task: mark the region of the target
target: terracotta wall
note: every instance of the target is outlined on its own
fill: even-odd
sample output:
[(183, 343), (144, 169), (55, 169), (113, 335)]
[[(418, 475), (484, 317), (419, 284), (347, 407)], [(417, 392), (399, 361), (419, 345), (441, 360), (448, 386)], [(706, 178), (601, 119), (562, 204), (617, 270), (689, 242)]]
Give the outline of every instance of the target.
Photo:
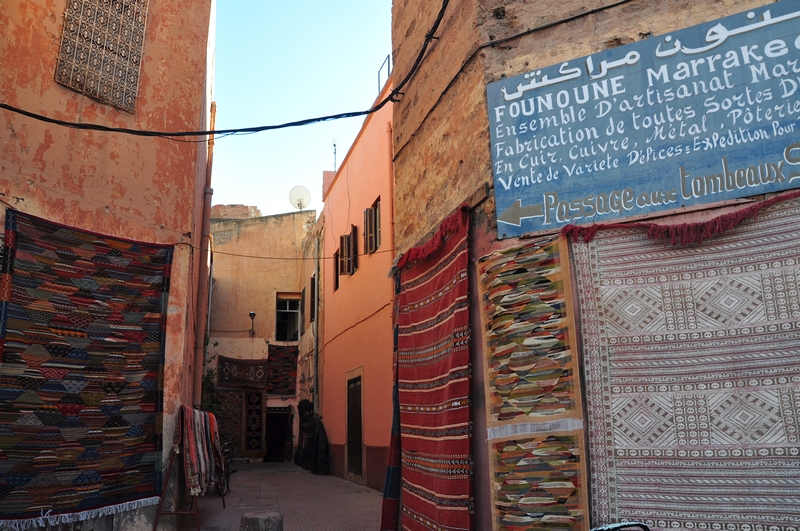
[[(394, 108), (395, 235), (398, 254), (423, 241), (448, 214), (486, 185), (493, 188), (486, 94), (487, 83), (614, 47), (733, 14), (767, 3), (763, 0), (735, 0), (692, 2), (681, 0), (631, 0), (613, 8), (614, 1), (529, 2), (524, 0), (471, 0), (449, 4), (442, 22), (420, 68)], [(409, 71), (442, 3), (409, 0), (393, 4), (392, 34), (395, 75), (401, 80)], [(481, 369), (474, 371), (473, 411), (475, 422), (476, 529), (492, 529), (487, 446), (484, 442), (485, 416)], [(498, 241), (492, 192), (486, 201), (474, 201), (471, 252), (473, 260), (495, 249), (516, 244), (515, 240)], [(473, 362), (477, 368), (484, 363), (478, 299), (473, 295)], [(496, 46), (479, 47), (483, 44), (545, 25), (553, 26)], [(595, 14), (579, 16), (593, 9), (601, 9)]]
[[(357, 138), (326, 190), (322, 220), (324, 224), (324, 259), (322, 264), (324, 297), (324, 326), (320, 365), (321, 405), (320, 411), (332, 449), (332, 472), (371, 486), (382, 485), (386, 462), (378, 466), (371, 456), (375, 451), (367, 448), (386, 448), (390, 439), (393, 341), (392, 323), (393, 283), (388, 277), (394, 255), (391, 219), (393, 182), (391, 158), (391, 104), (367, 117)], [(347, 380), (362, 377), (363, 471), (361, 475), (348, 474), (347, 462), (340, 462), (346, 457), (347, 423)], [(354, 275), (340, 275), (338, 289), (334, 289), (334, 254), (339, 248), (339, 237), (351, 231), (351, 225), (357, 226), (358, 268)], [(377, 252), (366, 255), (364, 247), (364, 209), (371, 207), (379, 197), (381, 202), (382, 243)], [(378, 101), (386, 95), (389, 88), (385, 88)]]
[[(87, 131), (47, 124), (2, 109), (0, 113), (0, 201), (3, 213), (7, 207), (88, 231), (147, 242), (175, 245), (169, 298), (165, 371), (164, 416), (164, 440), (171, 441), (175, 414), (180, 403), (192, 404), (194, 325), (200, 231), (207, 153), (205, 143), (176, 142), (161, 138)], [(214, 0), (150, 0), (135, 114), (119, 111), (55, 83), (54, 78), (67, 0), (32, 0), (23, 2), (4, 2), (0, 7), (0, 101), (31, 112), (61, 120), (130, 129), (168, 131), (208, 129), (213, 71)], [(127, 529), (148, 528), (135, 511)]]

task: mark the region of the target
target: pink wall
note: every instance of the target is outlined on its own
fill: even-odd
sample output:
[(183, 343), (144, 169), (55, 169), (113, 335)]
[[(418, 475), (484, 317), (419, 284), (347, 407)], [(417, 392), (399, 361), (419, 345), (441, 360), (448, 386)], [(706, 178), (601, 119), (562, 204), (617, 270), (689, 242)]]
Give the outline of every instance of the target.
[[(390, 439), (393, 341), (392, 320), (394, 293), (393, 281), (387, 277), (394, 257), (393, 232), (391, 223), (393, 182), (391, 151), (391, 104), (367, 117), (360, 133), (327, 189), (322, 217), (325, 228), (322, 271), (324, 292), (324, 327), (320, 366), (321, 386), (321, 410), (330, 444), (339, 447), (346, 443), (346, 406), (347, 380), (357, 375), (362, 377), (363, 443), (366, 448), (365, 455), (375, 447), (387, 447)], [(334, 290), (333, 274), (335, 265), (332, 258), (339, 246), (339, 237), (351, 231), (351, 225), (357, 225), (358, 268), (354, 275), (340, 275), (338, 290)], [(363, 236), (365, 210), (380, 197), (381, 203), (382, 242), (377, 252), (365, 255)], [(388, 83), (379, 99), (385, 97), (389, 89)], [(370, 479), (362, 477), (354, 480), (365, 482)]]

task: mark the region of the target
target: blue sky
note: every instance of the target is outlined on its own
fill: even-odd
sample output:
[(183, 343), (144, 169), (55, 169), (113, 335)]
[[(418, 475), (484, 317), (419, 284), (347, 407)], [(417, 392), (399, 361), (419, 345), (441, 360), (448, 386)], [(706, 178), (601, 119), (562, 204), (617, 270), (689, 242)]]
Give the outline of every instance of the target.
[[(346, 0), (342, 2), (303, 1), (279, 2), (272, 0), (217, 0), (215, 99), (217, 103), (217, 129), (271, 125), (320, 116), (368, 109), (378, 96), (380, 65), (391, 52), (390, 18), (392, 3), (388, 0)], [(322, 171), (334, 168), (333, 139), (337, 142), (337, 166), (343, 160), (363, 121), (363, 116), (294, 128), (221, 138), (215, 143), (212, 180), (213, 204), (243, 204), (259, 207), (263, 216), (294, 211), (289, 201), (289, 192), (296, 185), (305, 186), (311, 193), (311, 208), (321, 212)], [(386, 80), (385, 65), (380, 80)]]

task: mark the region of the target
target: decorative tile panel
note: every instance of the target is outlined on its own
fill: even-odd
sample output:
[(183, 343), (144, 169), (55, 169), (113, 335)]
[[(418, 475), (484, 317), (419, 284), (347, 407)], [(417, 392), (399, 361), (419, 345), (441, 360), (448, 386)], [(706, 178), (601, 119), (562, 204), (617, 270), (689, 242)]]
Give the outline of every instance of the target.
[(70, 0), (65, 13), (61, 45), (56, 68), (55, 81), (100, 102), (108, 104), (127, 112), (134, 113), (143, 49), (148, 0)]

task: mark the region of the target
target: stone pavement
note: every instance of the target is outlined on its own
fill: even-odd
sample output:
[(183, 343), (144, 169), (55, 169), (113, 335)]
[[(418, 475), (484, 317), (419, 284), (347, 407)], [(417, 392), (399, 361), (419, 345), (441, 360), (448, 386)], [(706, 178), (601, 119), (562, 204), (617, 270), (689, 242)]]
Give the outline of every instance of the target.
[[(277, 463), (252, 463), (234, 462), (233, 467), (237, 472), (231, 475), (231, 492), (225, 496), (226, 508), (222, 508), (222, 499), (215, 491), (199, 498), (200, 526), (201, 531), (238, 531), (241, 515), (253, 511), (275, 511), (283, 514), (285, 531), (379, 531), (382, 493), (367, 487), (332, 476), (317, 476), (289, 462)], [(196, 530), (193, 516), (182, 516), (180, 531), (192, 531)]]

